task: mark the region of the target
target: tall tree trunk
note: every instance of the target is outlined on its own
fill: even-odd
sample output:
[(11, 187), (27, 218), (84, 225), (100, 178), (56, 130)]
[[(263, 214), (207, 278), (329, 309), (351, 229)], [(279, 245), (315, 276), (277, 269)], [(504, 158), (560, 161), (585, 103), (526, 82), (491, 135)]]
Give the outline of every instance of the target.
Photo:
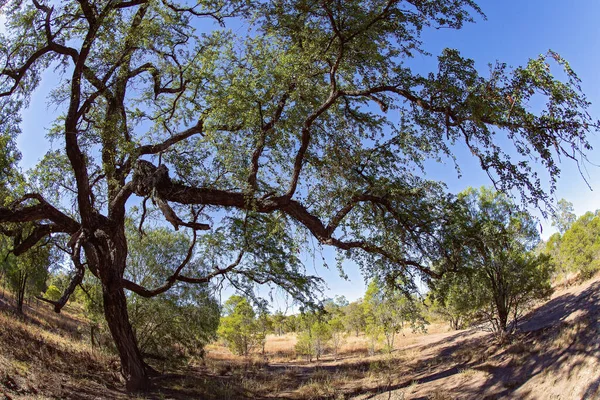
[(150, 369), (143, 360), (134, 332), (129, 321), (126, 298), (121, 284), (114, 284), (109, 287), (103, 284), (103, 298), (105, 317), (110, 331), (120, 357), (122, 372), (126, 382), (126, 389), (129, 391), (138, 391), (148, 388), (149, 384), (149, 378), (148, 373)]
[(127, 242), (122, 227), (113, 230), (106, 229), (100, 237), (105, 240), (99, 240), (92, 246), (85, 247), (87, 259), (90, 263), (90, 267), (97, 271), (102, 282), (104, 312), (106, 321), (120, 358), (122, 373), (126, 382), (126, 389), (130, 392), (141, 391), (150, 387), (149, 374), (156, 372), (145, 363), (138, 345), (137, 340), (129, 320), (126, 297), (124, 291), (122, 280), (126, 265), (127, 255)]

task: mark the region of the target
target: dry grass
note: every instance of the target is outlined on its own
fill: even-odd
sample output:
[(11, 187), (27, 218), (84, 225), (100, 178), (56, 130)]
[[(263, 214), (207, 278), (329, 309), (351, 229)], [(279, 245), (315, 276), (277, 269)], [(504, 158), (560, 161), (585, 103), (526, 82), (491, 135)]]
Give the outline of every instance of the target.
[(54, 398), (94, 398), (90, 391), (97, 393), (102, 390), (116, 398), (123, 397), (122, 393), (114, 390), (120, 383), (117, 370), (110, 367), (116, 365), (107, 353), (90, 347), (85, 341), (73, 339), (80, 336), (75, 327), (76, 319), (71, 315), (52, 315), (52, 311), (39, 307), (26, 307), (24, 316), (13, 314), (5, 298), (0, 303), (0, 347), (2, 351), (0, 355), (0, 393), (13, 398), (44, 398), (48, 396)]

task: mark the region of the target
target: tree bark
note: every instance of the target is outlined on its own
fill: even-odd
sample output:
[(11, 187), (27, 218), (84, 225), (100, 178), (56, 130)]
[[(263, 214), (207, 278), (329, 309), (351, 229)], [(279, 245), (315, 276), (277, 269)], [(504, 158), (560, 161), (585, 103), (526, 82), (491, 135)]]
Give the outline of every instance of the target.
[(126, 381), (126, 389), (131, 392), (149, 388), (149, 368), (143, 360), (134, 332), (129, 321), (126, 298), (122, 286), (117, 283), (109, 285), (103, 285), (103, 298), (105, 317), (110, 331), (120, 357), (122, 369), (122, 373)]
[(93, 245), (84, 246), (86, 257), (92, 269), (98, 272), (102, 283), (104, 315), (121, 361), (122, 374), (126, 382), (126, 389), (130, 392), (142, 391), (150, 387), (150, 374), (155, 371), (144, 362), (137, 340), (129, 320), (127, 301), (124, 291), (123, 282), (123, 275), (125, 270), (127, 257), (127, 244), (124, 231), (120, 226), (113, 230), (108, 225), (97, 231), (93, 240)]

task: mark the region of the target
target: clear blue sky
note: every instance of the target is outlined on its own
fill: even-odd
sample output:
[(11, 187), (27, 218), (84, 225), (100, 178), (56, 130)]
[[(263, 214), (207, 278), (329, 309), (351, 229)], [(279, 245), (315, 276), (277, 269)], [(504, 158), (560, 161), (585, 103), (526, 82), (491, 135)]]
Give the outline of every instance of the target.
[[(464, 56), (474, 59), (479, 70), (485, 73), (488, 64), (498, 60), (513, 66), (524, 65), (528, 60), (552, 49), (568, 60), (583, 82), (582, 86), (592, 104), (591, 114), (600, 119), (600, 25), (597, 20), (600, 15), (600, 0), (487, 0), (478, 2), (489, 19), (465, 26), (461, 31), (443, 30), (426, 31), (423, 37), (425, 49), (432, 53), (432, 57), (417, 56), (415, 63), (424, 72), (435, 67), (435, 57), (446, 47), (459, 49)], [(23, 133), (19, 139), (19, 145), (23, 154), (22, 167), (27, 168), (32, 167), (48, 148), (43, 139), (45, 129), (55, 113), (53, 106), (46, 106), (45, 96), (57, 81), (51, 77), (43, 83), (38, 92), (42, 96), (34, 96), (30, 108), (23, 113)], [(589, 189), (573, 163), (565, 162), (561, 165), (562, 173), (555, 199), (565, 198), (573, 203), (577, 214), (600, 208), (595, 192), (600, 189), (600, 168), (588, 165), (588, 179), (593, 191)], [(332, 269), (323, 269), (320, 257), (307, 262), (308, 272), (320, 275), (328, 282), (327, 296), (344, 295), (351, 301), (363, 295), (365, 286), (361, 276), (352, 265), (348, 265), (346, 272), (350, 278), (350, 282), (339, 279), (335, 264), (335, 252), (326, 248), (323, 255)], [(489, 185), (490, 181), (480, 169), (478, 163), (466, 151), (458, 149), (458, 159), (464, 176), (458, 180), (452, 165), (432, 165), (427, 172), (429, 178), (446, 181), (451, 192), (458, 192), (469, 186)], [(588, 155), (591, 162), (600, 166), (600, 139), (595, 137), (590, 139), (595, 149)], [(547, 221), (542, 221), (543, 232), (542, 237), (547, 238), (554, 230)], [(285, 307), (284, 301), (280, 299), (278, 307)]]

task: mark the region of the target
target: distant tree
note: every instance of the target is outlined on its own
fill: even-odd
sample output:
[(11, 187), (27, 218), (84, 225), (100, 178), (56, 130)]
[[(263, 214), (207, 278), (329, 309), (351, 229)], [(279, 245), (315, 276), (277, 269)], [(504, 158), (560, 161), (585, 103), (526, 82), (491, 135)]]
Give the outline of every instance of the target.
[(278, 310), (271, 317), (273, 328), (275, 333), (279, 336), (283, 335), (284, 332), (286, 332), (286, 317), (284, 313)]
[(315, 357), (317, 361), (324, 355), (328, 347), (328, 345), (332, 337), (331, 328), (328, 323), (315, 316), (306, 320), (313, 322), (307, 324), (304, 329), (300, 334), (295, 348), (297, 353), (307, 357), (308, 361), (312, 361), (312, 357)]
[(345, 324), (347, 330), (354, 332), (357, 337), (361, 331), (362, 333), (365, 329), (366, 323), (365, 317), (364, 306), (362, 299), (357, 301), (350, 303), (345, 308), (345, 316), (344, 320)]
[(255, 312), (251, 305), (246, 298), (238, 295), (232, 295), (225, 303), (223, 307), (223, 317), (221, 317), (218, 334), (226, 343), (232, 353), (248, 357), (251, 351), (262, 344), (264, 337), (260, 326), (257, 321)]
[(46, 288), (46, 282), (50, 265), (53, 261), (52, 247), (50, 243), (36, 245), (26, 251), (19, 257), (14, 256), (11, 251), (12, 247), (8, 244), (9, 240), (5, 237), (0, 237), (0, 269), (2, 269), (7, 281), (9, 287), (15, 296), (17, 312), (23, 313), (23, 306), (27, 295), (36, 296), (44, 292)]
[(431, 306), (433, 312), (439, 315), (449, 323), (451, 328), (455, 330), (463, 329), (476, 320), (477, 315), (477, 311), (473, 306), (473, 302), (471, 290), (473, 277), (466, 274), (458, 274), (447, 271), (442, 280), (436, 282), (430, 293), (433, 300)]
[(334, 358), (337, 360), (341, 347), (345, 340), (346, 335), (346, 331), (343, 319), (343, 314), (338, 314), (331, 317), (327, 322), (331, 338), (330, 340), (332, 349), (333, 350)]
[(561, 238), (558, 253), (554, 252), (550, 253), (557, 262), (563, 262), (567, 264), (567, 268), (571, 271), (581, 273), (581, 277), (585, 279), (589, 278), (600, 269), (600, 215), (597, 213), (587, 212), (574, 222)]
[(301, 318), (297, 315), (293, 314), (291, 315), (290, 315), (285, 318), (284, 327), (285, 331), (291, 333), (295, 333), (300, 331), (301, 329)]
[(542, 251), (549, 256), (554, 266), (554, 271), (556, 275), (564, 277), (570, 272), (575, 272), (566, 256), (564, 249), (562, 246), (563, 238), (560, 233), (557, 232), (550, 236), (548, 240), (544, 244)]
[(555, 212), (552, 216), (552, 226), (556, 226), (558, 230), (561, 235), (565, 233), (577, 219), (576, 215), (574, 212), (573, 204), (564, 199), (558, 201), (557, 208)]
[(314, 354), (318, 361), (325, 353), (327, 351), (328, 345), (332, 337), (331, 326), (326, 322), (322, 320), (318, 320), (311, 326), (311, 332), (313, 344)]
[(373, 341), (383, 336), (385, 339), (385, 346), (386, 350), (391, 352), (394, 348), (396, 335), (404, 329), (407, 325), (411, 326), (414, 330), (424, 329), (425, 320), (421, 309), (413, 298), (398, 290), (395, 287), (383, 284), (373, 279), (369, 284), (364, 299), (364, 303), (367, 325), (367, 332)]
[(261, 353), (264, 357), (265, 353), (265, 348), (267, 335), (272, 332), (274, 328), (272, 319), (270, 315), (267, 310), (261, 309), (258, 314), (256, 323), (257, 325), (257, 335), (259, 342), (260, 340)]
[(534, 300), (549, 296), (552, 291), (550, 281), (552, 271), (548, 256), (543, 254), (537, 255), (532, 251), (540, 240), (535, 222), (528, 213), (521, 211), (503, 194), (484, 188), (478, 190), (470, 188), (459, 194), (459, 200), (463, 211), (456, 213), (454, 242), (445, 244), (453, 252), (440, 262), (449, 263), (461, 272), (445, 276), (445, 298), (449, 299), (454, 295), (463, 296), (457, 304), (462, 311), (471, 304), (471, 310), (489, 321), (493, 330), (502, 341), (514, 329), (521, 314)]

